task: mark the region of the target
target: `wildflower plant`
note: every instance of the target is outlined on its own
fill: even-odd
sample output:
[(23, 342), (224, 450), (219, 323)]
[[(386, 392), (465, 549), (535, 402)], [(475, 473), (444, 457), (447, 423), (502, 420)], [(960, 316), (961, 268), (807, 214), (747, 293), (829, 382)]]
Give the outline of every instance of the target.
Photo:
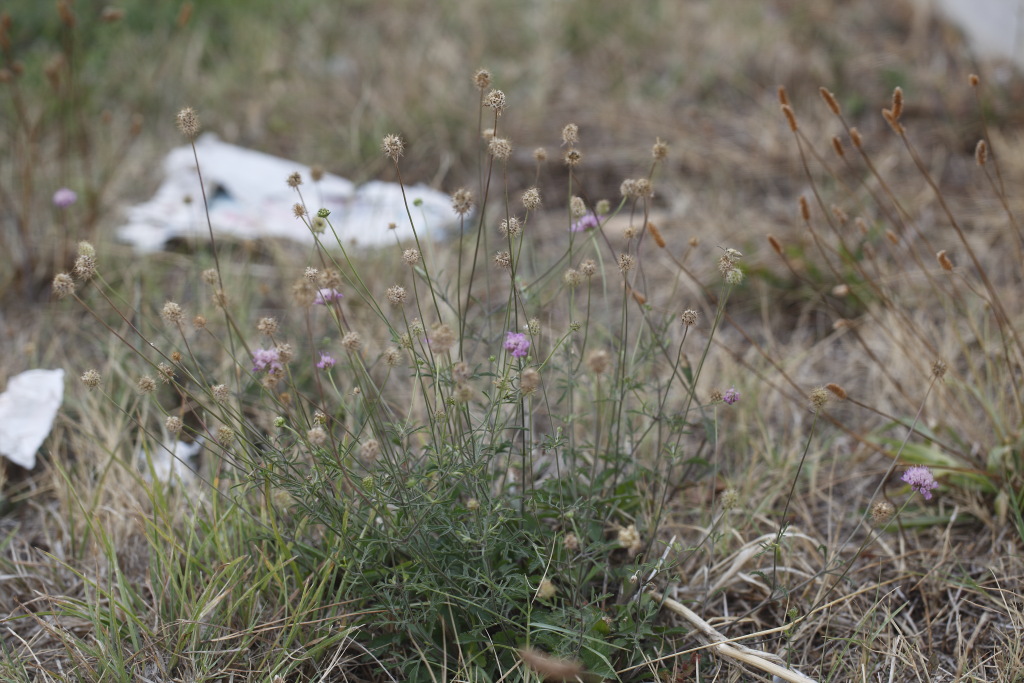
[[(141, 430), (206, 442), (214, 470), (238, 483), (233, 496), (262, 498), (267, 542), (286, 545), (297, 559), (296, 581), (313, 567), (333, 566), (333, 600), (350, 602), (374, 617), (364, 621), (367, 658), (389, 656), (414, 680), (428, 680), (437, 667), (457, 670), (460, 658), (498, 674), (518, 661), (518, 648), (527, 644), (582, 661), (588, 670), (607, 676), (638, 661), (655, 635), (657, 605), (635, 580), (651, 573), (668, 540), (660, 532), (675, 489), (712, 472), (698, 453), (713, 411), (698, 399), (697, 384), (729, 292), (738, 286), (738, 251), (730, 250), (719, 297), (691, 304), (708, 308), (713, 324), (698, 335), (695, 310), (655, 312), (641, 291), (648, 254), (634, 234), (625, 246), (610, 245), (575, 176), (583, 162), (578, 130), (566, 126), (569, 222), (558, 251), (534, 248), (532, 225), (541, 198), (535, 186), (498, 198), (491, 186), (509, 183), (506, 167), (512, 142), (500, 136), (507, 100), (499, 90), (482, 95), (482, 119), (496, 131), (482, 143), (481, 187), (453, 193), (453, 213), (464, 225), (453, 263), (426, 242), (412, 206), (407, 215), (415, 239), (393, 249), (396, 283), (377, 290), (334, 228), (328, 211), (307, 211), (302, 177), (282, 179), (296, 194), (296, 216), (316, 241), (307, 263), (294, 275), (294, 308), (268, 314), (239, 307), (230, 293), (247, 287), (227, 273), (211, 234), (212, 267), (201, 272), (210, 297), (189, 329), (185, 311), (197, 303), (165, 303), (160, 327), (133, 326), (123, 341), (137, 352), (142, 376), (135, 418)], [(601, 206), (644, 226), (662, 153), (643, 178), (631, 179), (617, 206)], [(93, 310), (88, 298), (113, 302), (105, 281), (61, 275), (53, 290)], [(380, 147), (400, 181), (405, 140), (389, 134)], [(178, 119), (184, 135), (191, 141), (199, 115), (186, 109)], [(501, 270), (485, 268), (486, 253), (497, 246)], [(227, 363), (218, 360), (195, 335), (215, 341)], [(521, 196), (526, 215), (517, 216), (510, 196)], [(447, 634), (457, 634), (461, 650), (446, 646)], [(682, 360), (690, 352), (702, 358), (695, 367)], [(732, 388), (723, 399), (734, 405), (740, 395)], [(652, 248), (666, 245), (660, 233)]]

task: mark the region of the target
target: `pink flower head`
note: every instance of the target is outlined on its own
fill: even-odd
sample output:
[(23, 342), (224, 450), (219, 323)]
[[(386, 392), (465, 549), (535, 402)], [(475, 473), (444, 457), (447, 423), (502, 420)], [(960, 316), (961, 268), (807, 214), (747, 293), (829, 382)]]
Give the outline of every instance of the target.
[(508, 332), (504, 344), (504, 348), (511, 353), (514, 358), (521, 358), (526, 356), (531, 343), (528, 337), (524, 333)]
[(723, 402), (730, 405), (734, 404), (739, 401), (741, 396), (739, 392), (732, 387), (723, 394), (722, 398)]
[(600, 222), (596, 215), (592, 213), (588, 213), (571, 226), (571, 232), (583, 232), (598, 227)]
[(343, 294), (334, 288), (321, 288), (318, 291), (314, 300), (314, 304), (321, 305), (326, 305), (330, 303), (338, 301), (343, 298)]
[(275, 348), (267, 349), (258, 348), (253, 353), (253, 372), (262, 371), (282, 371), (283, 369), (280, 360), (279, 350)]
[(52, 202), (55, 207), (62, 209), (66, 208), (74, 204), (77, 200), (77, 194), (72, 190), (68, 188), (60, 188), (53, 194)]
[(329, 353), (320, 352), (320, 360), (316, 363), (316, 367), (320, 369), (330, 369), (336, 364), (336, 360)]
[(939, 486), (928, 467), (919, 465), (910, 467), (906, 470), (901, 479), (910, 485), (912, 489), (920, 493), (927, 500), (932, 497), (931, 491)]

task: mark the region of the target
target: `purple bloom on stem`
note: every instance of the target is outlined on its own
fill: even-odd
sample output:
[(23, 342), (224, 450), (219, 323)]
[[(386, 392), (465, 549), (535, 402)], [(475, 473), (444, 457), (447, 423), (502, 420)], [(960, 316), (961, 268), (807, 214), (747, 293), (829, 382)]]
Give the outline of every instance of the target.
[(504, 348), (511, 353), (514, 358), (521, 358), (526, 356), (531, 343), (528, 337), (524, 333), (508, 332), (504, 344)]
[(282, 371), (283, 368), (280, 362), (280, 357), (278, 349), (274, 348), (270, 349), (264, 349), (260, 348), (253, 351), (253, 372), (262, 371)]
[(572, 232), (582, 232), (599, 226), (600, 222), (596, 215), (592, 213), (588, 213), (570, 227)]
[(741, 396), (739, 392), (734, 389), (736, 388), (732, 387), (723, 394), (722, 398), (723, 402), (730, 405), (734, 404), (739, 401)]
[(336, 361), (329, 353), (320, 352), (320, 360), (316, 363), (316, 367), (320, 369), (327, 369), (331, 368), (335, 365)]
[(321, 288), (318, 291), (314, 300), (314, 304), (323, 305), (337, 301), (343, 298), (343, 294), (334, 288)]
[(52, 202), (55, 207), (63, 209), (69, 207), (77, 201), (77, 194), (72, 190), (68, 188), (60, 188), (53, 194)]
[(910, 485), (912, 489), (920, 493), (927, 500), (932, 497), (931, 491), (939, 486), (928, 467), (919, 465), (910, 467), (906, 470), (901, 479)]

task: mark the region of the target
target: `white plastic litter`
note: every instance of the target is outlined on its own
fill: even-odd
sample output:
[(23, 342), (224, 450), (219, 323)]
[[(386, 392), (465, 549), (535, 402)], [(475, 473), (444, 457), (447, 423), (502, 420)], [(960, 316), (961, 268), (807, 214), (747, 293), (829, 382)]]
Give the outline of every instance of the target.
[[(399, 184), (372, 181), (358, 187), (344, 178), (326, 173), (318, 183), (311, 180), (309, 166), (223, 142), (212, 132), (200, 136), (195, 142), (204, 184), (200, 186), (191, 145), (173, 149), (164, 160), (165, 180), (150, 201), (127, 210), (127, 223), (117, 231), (118, 237), (142, 252), (159, 251), (173, 238), (208, 238), (208, 230), (203, 204), (202, 186), (205, 190), (215, 235), (241, 239), (282, 238), (313, 245), (313, 236), (302, 220), (295, 217), (292, 207), (300, 200), (297, 192), (286, 183), (289, 176), (298, 171), (304, 180), (300, 188), (307, 210), (314, 215), (322, 207), (331, 211), (329, 219), (344, 245), (379, 246), (412, 239), (413, 233)], [(419, 238), (440, 236), (456, 223), (449, 196), (421, 184), (405, 188)], [(321, 239), (328, 245), (335, 243), (329, 231)]]
[(49, 434), (63, 398), (64, 386), (64, 369), (33, 369), (10, 378), (6, 389), (0, 396), (0, 454), (12, 462), (27, 469), (35, 468), (36, 454), (45, 439)]
[[(179, 480), (183, 483), (191, 483), (196, 480), (194, 460), (204, 446), (201, 438), (191, 443), (174, 440), (169, 440), (152, 448), (149, 453), (149, 461), (152, 466), (152, 476), (165, 483), (173, 483)], [(146, 478), (150, 480), (150, 471), (146, 451), (140, 449), (137, 457), (146, 474)]]

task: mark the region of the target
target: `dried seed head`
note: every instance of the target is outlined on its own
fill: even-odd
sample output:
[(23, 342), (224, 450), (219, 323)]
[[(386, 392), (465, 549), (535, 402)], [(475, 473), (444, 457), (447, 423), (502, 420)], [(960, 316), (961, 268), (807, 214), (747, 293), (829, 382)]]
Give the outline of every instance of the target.
[(825, 384), (825, 388), (833, 394), (837, 398), (840, 400), (844, 400), (847, 398), (847, 394), (844, 388), (837, 384), (833, 383)]
[(431, 349), (437, 352), (444, 353), (453, 347), (457, 340), (456, 333), (446, 324), (437, 324), (431, 328), (428, 342)]
[(835, 115), (840, 116), (841, 112), (838, 102), (832, 93), (824, 87), (819, 87), (819, 93), (830, 109)]
[(74, 293), (75, 289), (75, 284), (73, 278), (66, 273), (60, 273), (54, 277), (52, 284), (53, 295), (59, 300)]
[(666, 248), (666, 242), (658, 229), (654, 223), (648, 222), (646, 227), (652, 238), (659, 248)]
[(563, 282), (572, 289), (580, 285), (582, 281), (582, 276), (575, 268), (568, 268), (563, 275)]
[(504, 161), (508, 160), (512, 151), (512, 146), (509, 140), (505, 138), (492, 138), (488, 144), (488, 151), (490, 155), (499, 160)]
[(396, 367), (401, 361), (401, 351), (395, 347), (388, 347), (382, 354), (382, 359), (388, 367)]
[(235, 439), (235, 433), (230, 427), (222, 425), (216, 430), (216, 439), (219, 444), (223, 446), (229, 446)]
[(395, 285), (386, 289), (386, 297), (389, 302), (394, 305), (403, 305), (407, 299), (407, 292), (405, 288), (399, 285)]
[(975, 158), (978, 166), (984, 166), (987, 161), (987, 145), (986, 140), (982, 139), (977, 142), (975, 153)]
[(74, 274), (84, 281), (91, 279), (96, 273), (96, 258), (91, 255), (81, 254), (76, 257), (73, 269)]
[(147, 375), (138, 379), (136, 383), (137, 392), (144, 394), (148, 394), (154, 392), (157, 386), (155, 379)]
[(640, 178), (636, 180), (636, 191), (638, 196), (644, 198), (652, 198), (654, 195), (653, 185), (648, 178)]
[(193, 327), (197, 330), (205, 329), (207, 324), (207, 319), (201, 315), (197, 315), (193, 318), (192, 323)]
[(570, 215), (574, 218), (582, 218), (586, 213), (586, 206), (584, 201), (581, 197), (573, 196), (570, 201)]
[(850, 219), (846, 213), (842, 208), (837, 205), (832, 205), (830, 208), (833, 214), (837, 220), (840, 224), (844, 224)]
[(657, 137), (655, 142), (652, 147), (652, 157), (657, 161), (663, 161), (668, 156), (668, 145)]
[(325, 171), (324, 167), (318, 164), (314, 164), (314, 165), (310, 167), (310, 176), (313, 181), (316, 182), (320, 181), (325, 175)]
[(798, 131), (798, 127), (794, 112), (792, 108), (787, 104), (780, 106), (783, 113), (787, 120), (789, 126), (792, 132)]
[(456, 214), (463, 216), (469, 212), (473, 206), (473, 197), (472, 192), (464, 188), (460, 188), (453, 193), (452, 198), (452, 207)]
[(215, 401), (222, 403), (226, 402), (230, 397), (230, 391), (225, 384), (218, 384), (211, 387), (211, 393)]
[(538, 209), (541, 205), (541, 198), (539, 190), (535, 187), (531, 187), (522, 193), (522, 201), (524, 208), (530, 211)]
[(471, 376), (471, 371), (467, 363), (460, 361), (452, 365), (452, 379), (458, 384), (462, 384), (468, 381)]
[(611, 359), (610, 353), (603, 349), (598, 349), (589, 352), (586, 358), (586, 364), (588, 369), (593, 373), (597, 375), (604, 374), (608, 369)]
[(420, 261), (420, 252), (416, 249), (413, 248), (407, 249), (403, 252), (402, 258), (406, 265), (411, 267), (417, 265)]
[(725, 274), (725, 280), (728, 285), (737, 285), (741, 283), (744, 277), (744, 275), (741, 269), (734, 267)]
[(774, 236), (769, 234), (767, 238), (774, 251), (781, 256), (783, 254), (782, 247), (778, 240)]
[(179, 327), (183, 324), (184, 314), (180, 305), (175, 302), (169, 301), (163, 305), (160, 315), (166, 323)]
[(969, 83), (971, 87), (977, 87), (980, 82), (979, 76), (973, 73), (969, 75)]
[[(536, 592), (536, 598), (539, 600), (548, 600), (554, 597), (557, 593), (557, 588), (553, 582), (549, 579), (545, 578), (539, 582)], [(551, 679), (546, 677), (545, 680), (549, 680)], [(574, 678), (567, 680), (576, 680)]]
[(892, 99), (892, 109), (891, 109), (893, 118), (897, 120), (901, 117), (904, 107), (904, 100), (902, 88), (898, 86), (894, 88)]
[(277, 319), (272, 317), (262, 317), (258, 322), (257, 329), (260, 333), (266, 336), (271, 337), (277, 333), (279, 328), (279, 324)]
[(214, 305), (219, 308), (223, 309), (227, 308), (228, 304), (228, 298), (224, 290), (219, 289), (212, 295), (211, 299)]
[(168, 416), (165, 421), (165, 427), (168, 433), (172, 435), (176, 435), (182, 431), (183, 427), (183, 423), (180, 417), (176, 416)]
[(482, 131), (482, 138), (488, 141), (495, 137), (495, 132), (494, 128), (487, 128)]
[(506, 107), (507, 105), (505, 94), (500, 90), (495, 89), (490, 91), (484, 100), (484, 104), (495, 112), (495, 114), (500, 116)]
[(899, 244), (900, 240), (899, 236), (894, 232), (890, 229), (888, 229), (884, 232), (886, 237), (894, 246)]
[(862, 139), (861, 135), (859, 131), (856, 127), (851, 127), (849, 131), (850, 138), (853, 145), (858, 148), (858, 149), (862, 147)]
[(540, 384), (540, 374), (535, 368), (529, 368), (520, 373), (520, 392), (525, 396), (531, 395), (536, 391)]
[(899, 135), (903, 135), (905, 131), (904, 128), (890, 109), (882, 109), (882, 115), (883, 117), (893, 130), (895, 132)]
[(200, 129), (200, 125), (199, 118), (195, 110), (190, 107), (186, 107), (179, 111), (176, 117), (176, 121), (178, 129), (184, 136), (190, 140), (194, 140)]
[(500, 251), (495, 254), (494, 261), (495, 266), (501, 269), (509, 269), (511, 265), (511, 254), (507, 251)]
[(623, 253), (619, 255), (617, 262), (620, 272), (625, 274), (632, 270), (635, 266), (635, 258), (629, 254)]
[(812, 412), (818, 413), (827, 405), (833, 395), (824, 387), (818, 387), (810, 392), (809, 397)]
[(534, 149), (532, 155), (536, 162), (541, 163), (547, 161), (547, 151), (544, 147), (539, 147)]
[(294, 189), (302, 185), (302, 178), (300, 173), (296, 171), (292, 173), (287, 177), (286, 182), (289, 187)]
[(780, 85), (777, 89), (777, 93), (778, 99), (780, 105), (788, 105), (789, 103), (788, 97), (785, 86)]
[(603, 216), (609, 213), (611, 209), (610, 201), (606, 199), (600, 199), (596, 204), (594, 208), (596, 215)]
[(91, 390), (99, 386), (101, 382), (101, 375), (94, 369), (89, 369), (81, 375), (80, 379), (87, 388)]
[(316, 300), (318, 292), (318, 287), (310, 280), (304, 277), (297, 280), (292, 287), (292, 296), (298, 306), (303, 308), (307, 308), (313, 305)]
[(627, 240), (631, 240), (637, 235), (638, 231), (636, 227), (631, 225), (624, 230), (623, 235)]
[(832, 145), (835, 152), (839, 157), (845, 157), (845, 151), (841, 139), (837, 136), (832, 137)]
[(687, 327), (691, 327), (697, 324), (698, 320), (698, 313), (692, 309), (687, 309), (681, 314), (680, 318), (683, 325)]
[(540, 322), (538, 318), (530, 318), (527, 323), (527, 329), (530, 334), (535, 337), (539, 336), (542, 330)]
[(491, 73), (486, 69), (481, 68), (477, 70), (473, 77), (474, 84), (476, 88), (482, 91), (490, 87), (492, 80)]
[(293, 215), (297, 218), (303, 218), (306, 214), (306, 210), (304, 206), (300, 203), (294, 203), (292, 209)]
[(381, 148), (385, 156), (397, 162), (404, 152), (404, 143), (398, 135), (392, 134), (388, 134), (383, 138)]
[(589, 278), (596, 274), (597, 270), (596, 262), (592, 259), (586, 259), (580, 263), (579, 269), (581, 274), (585, 277)]
[(86, 241), (80, 241), (77, 246), (77, 253), (82, 256), (86, 256), (95, 257), (96, 253), (94, 246), (90, 242)]
[(328, 436), (327, 432), (321, 426), (316, 426), (306, 432), (307, 440), (314, 446), (321, 446), (327, 442)]
[(945, 362), (941, 360), (937, 360), (933, 362), (931, 369), (931, 375), (936, 379), (942, 379), (947, 371), (947, 366)]
[(510, 218), (502, 220), (499, 225), (499, 230), (503, 236), (515, 238), (522, 232), (522, 226), (517, 217), (511, 217)]
[(218, 280), (218, 276), (216, 270), (212, 268), (204, 270), (201, 274), (201, 278), (205, 283), (209, 285), (213, 285), (217, 284)]
[(582, 154), (577, 148), (570, 148), (564, 153), (563, 160), (568, 167), (573, 168), (578, 167), (582, 160)]
[(562, 130), (562, 145), (575, 146), (579, 141), (579, 128), (577, 124), (573, 123), (569, 123), (564, 126)]
[(936, 254), (937, 262), (942, 268), (947, 271), (953, 271), (953, 265), (947, 254), (946, 250), (941, 250)]
[(627, 199), (634, 199), (639, 196), (636, 179), (624, 179), (620, 185), (620, 194)]
[(371, 461), (377, 458), (380, 453), (380, 443), (375, 439), (371, 438), (364, 442), (360, 448), (360, 456), (365, 460)]
[(871, 522), (874, 526), (879, 527), (885, 526), (894, 516), (896, 512), (895, 506), (886, 500), (882, 500), (875, 503), (871, 508), (870, 514), (871, 518)]
[(800, 196), (799, 201), (799, 207), (801, 216), (805, 223), (810, 221), (810, 211), (809, 204), (805, 196)]
[(313, 267), (306, 267), (304, 271), (303, 277), (308, 281), (312, 283), (316, 283), (318, 279), (319, 274), (319, 270)]
[(341, 342), (342, 347), (349, 351), (353, 352), (357, 351), (361, 348), (362, 344), (361, 336), (356, 332), (350, 331), (343, 336)]

